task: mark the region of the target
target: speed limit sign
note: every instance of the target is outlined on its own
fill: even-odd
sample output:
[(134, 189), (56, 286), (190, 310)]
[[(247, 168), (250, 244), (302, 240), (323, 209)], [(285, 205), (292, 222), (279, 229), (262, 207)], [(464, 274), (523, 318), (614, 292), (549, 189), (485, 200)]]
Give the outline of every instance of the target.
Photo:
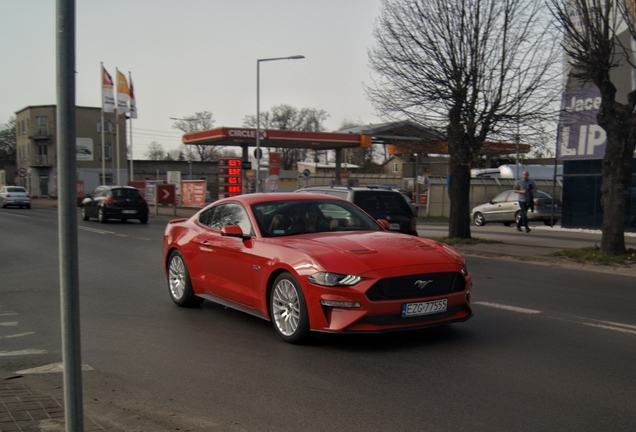
[(22, 167), (20, 167), (19, 169), (18, 167), (17, 173), (20, 178), (25, 178), (27, 176), (27, 172), (26, 168)]

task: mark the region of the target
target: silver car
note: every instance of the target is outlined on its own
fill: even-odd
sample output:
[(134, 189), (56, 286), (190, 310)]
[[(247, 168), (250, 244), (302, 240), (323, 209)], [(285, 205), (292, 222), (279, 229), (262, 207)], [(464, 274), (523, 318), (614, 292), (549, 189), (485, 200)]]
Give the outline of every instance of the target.
[[(518, 202), (518, 194), (510, 190), (501, 193), (487, 203), (478, 206), (472, 209), (471, 218), (477, 226), (482, 226), (487, 223), (496, 222), (502, 223), (507, 226), (517, 222), (521, 218), (521, 213)], [(545, 225), (550, 226), (553, 216), (555, 224), (561, 217), (562, 203), (558, 200), (553, 200), (551, 196), (542, 191), (538, 191), (533, 194), (534, 202), (534, 211), (528, 210), (527, 215), (529, 222), (538, 221), (542, 221)]]
[(3, 186), (0, 190), (0, 205), (3, 209), (9, 206), (15, 206), (21, 208), (26, 207), (27, 209), (31, 208), (31, 200), (30, 196), (25, 188), (17, 186)]

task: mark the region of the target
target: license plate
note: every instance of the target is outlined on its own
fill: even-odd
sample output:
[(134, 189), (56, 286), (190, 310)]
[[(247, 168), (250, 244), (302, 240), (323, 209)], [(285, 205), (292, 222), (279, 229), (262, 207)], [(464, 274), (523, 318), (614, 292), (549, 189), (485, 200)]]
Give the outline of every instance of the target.
[(442, 299), (433, 301), (416, 303), (407, 303), (403, 304), (402, 311), (402, 316), (404, 317), (425, 315), (438, 313), (447, 311), (447, 299)]
[(546, 204), (545, 207), (547, 208), (551, 208), (552, 207), (551, 204)]
[(390, 223), (389, 225), (389, 229), (392, 230), (399, 230), (400, 228), (400, 224), (398, 223)]
[(138, 212), (135, 210), (122, 210), (122, 213), (125, 214), (134, 214)]

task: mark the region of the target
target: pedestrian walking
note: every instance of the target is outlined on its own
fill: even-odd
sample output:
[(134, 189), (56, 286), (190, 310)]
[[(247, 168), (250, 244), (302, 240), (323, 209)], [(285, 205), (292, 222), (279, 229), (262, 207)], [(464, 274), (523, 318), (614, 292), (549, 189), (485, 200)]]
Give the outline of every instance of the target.
[(528, 209), (534, 210), (533, 194), (537, 191), (537, 187), (535, 181), (529, 178), (529, 171), (523, 171), (521, 180), (520, 178), (515, 184), (513, 191), (518, 194), (518, 202), (521, 214), (521, 216), (517, 222), (517, 230), (522, 232), (521, 226), (523, 225), (527, 234), (531, 231), (528, 225), (527, 213)]

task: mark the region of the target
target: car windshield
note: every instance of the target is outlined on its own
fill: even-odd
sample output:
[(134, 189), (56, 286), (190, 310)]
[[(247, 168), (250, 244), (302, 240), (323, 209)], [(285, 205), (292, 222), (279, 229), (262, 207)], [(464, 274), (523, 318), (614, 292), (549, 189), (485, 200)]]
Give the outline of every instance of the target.
[(263, 237), (275, 237), (302, 234), (314, 232), (339, 231), (381, 230), (382, 228), (370, 217), (349, 202), (330, 200), (293, 200), (289, 201), (278, 201), (253, 204), (251, 208)]
[(140, 197), (140, 192), (136, 189), (130, 189), (123, 188), (119, 189), (112, 189), (111, 192), (112, 196), (118, 198), (136, 198)]
[(26, 189), (25, 189), (21, 187), (8, 187), (7, 190), (7, 192), (18, 193), (25, 193), (27, 192)]

